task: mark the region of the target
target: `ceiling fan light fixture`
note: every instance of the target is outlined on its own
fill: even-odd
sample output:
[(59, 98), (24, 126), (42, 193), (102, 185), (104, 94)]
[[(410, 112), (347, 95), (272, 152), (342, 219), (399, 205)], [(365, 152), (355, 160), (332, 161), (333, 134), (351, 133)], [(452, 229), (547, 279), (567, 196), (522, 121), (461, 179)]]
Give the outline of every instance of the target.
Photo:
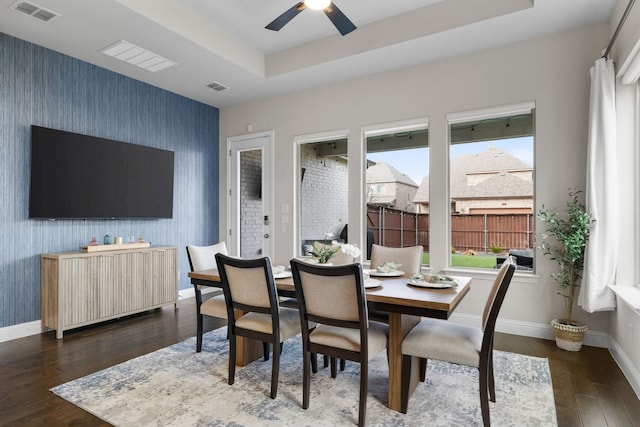
[(304, 5), (308, 8), (314, 10), (322, 10), (326, 8), (330, 5), (331, 1), (329, 0), (304, 0)]

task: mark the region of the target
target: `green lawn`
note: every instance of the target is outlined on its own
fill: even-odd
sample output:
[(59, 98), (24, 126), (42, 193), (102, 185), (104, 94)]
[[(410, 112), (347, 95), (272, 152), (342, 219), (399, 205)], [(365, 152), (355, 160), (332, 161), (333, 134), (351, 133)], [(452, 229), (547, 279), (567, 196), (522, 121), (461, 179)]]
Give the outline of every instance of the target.
[[(451, 266), (456, 267), (485, 268), (493, 268), (496, 264), (496, 255), (474, 255), (452, 254)], [(429, 265), (429, 253), (423, 253), (423, 264)]]

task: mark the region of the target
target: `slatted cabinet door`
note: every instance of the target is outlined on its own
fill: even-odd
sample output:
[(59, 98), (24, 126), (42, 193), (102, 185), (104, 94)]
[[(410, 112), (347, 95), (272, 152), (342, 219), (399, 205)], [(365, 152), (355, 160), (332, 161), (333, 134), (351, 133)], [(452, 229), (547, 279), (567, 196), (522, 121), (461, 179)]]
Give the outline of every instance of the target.
[(103, 254), (93, 257), (67, 258), (60, 268), (61, 282), (65, 284), (61, 303), (63, 316), (63, 328), (66, 329), (71, 326), (75, 327), (93, 323), (97, 320), (114, 316), (114, 299), (112, 288), (113, 255), (109, 254)]
[(152, 253), (148, 252), (127, 252), (114, 255), (114, 279), (117, 311), (124, 314), (132, 313), (136, 312), (145, 307), (153, 306), (152, 283), (152, 268), (151, 263), (152, 257)]
[(175, 281), (178, 275), (178, 262), (177, 253), (175, 248), (167, 248), (152, 252), (152, 287), (153, 305), (162, 305), (177, 301), (177, 288), (175, 285)]

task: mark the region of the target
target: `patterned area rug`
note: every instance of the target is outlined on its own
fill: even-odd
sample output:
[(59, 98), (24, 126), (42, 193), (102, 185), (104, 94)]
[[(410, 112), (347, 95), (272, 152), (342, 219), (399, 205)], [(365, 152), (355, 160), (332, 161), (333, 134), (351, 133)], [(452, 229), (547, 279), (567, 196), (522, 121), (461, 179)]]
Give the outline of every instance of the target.
[[(115, 426), (337, 426), (358, 424), (359, 365), (348, 361), (346, 369), (331, 380), (329, 368), (323, 368), (319, 357), (319, 372), (311, 378), (310, 409), (302, 410), (302, 386), (301, 341), (295, 338), (286, 342), (281, 360), (279, 388), (277, 398), (273, 400), (269, 398), (271, 362), (260, 359), (236, 371), (235, 385), (227, 385), (228, 344), (225, 338), (226, 327), (205, 334), (202, 353), (195, 353), (195, 337), (53, 388), (52, 392)], [(478, 370), (429, 360), (426, 382), (419, 384), (413, 395), (406, 415), (386, 408), (388, 370), (384, 351), (370, 363), (367, 426), (465, 426), (482, 425), (478, 391)], [(497, 403), (490, 403), (492, 424), (496, 426), (557, 426), (555, 407), (549, 367), (546, 359), (496, 351), (494, 355)]]

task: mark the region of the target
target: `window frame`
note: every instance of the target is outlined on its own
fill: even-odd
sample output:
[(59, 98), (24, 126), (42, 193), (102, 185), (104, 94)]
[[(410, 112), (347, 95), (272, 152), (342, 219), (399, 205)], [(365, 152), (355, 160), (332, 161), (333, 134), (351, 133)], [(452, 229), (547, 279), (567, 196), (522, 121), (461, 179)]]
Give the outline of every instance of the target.
[[(536, 197), (536, 169), (535, 158), (536, 146), (535, 142), (536, 126), (535, 118), (536, 114), (536, 106), (535, 101), (525, 101), (527, 102), (516, 103), (470, 110), (455, 112), (446, 115), (446, 132), (447, 136), (446, 157), (447, 166), (445, 175), (446, 183), (446, 212), (446, 247), (451, 248), (451, 241), (452, 225), (451, 218), (452, 212), (450, 167), (452, 142), (452, 125), (463, 123), (493, 119), (524, 114), (532, 114), (533, 156), (534, 160), (532, 176), (533, 192), (533, 210), (532, 214), (535, 215)], [(444, 268), (451, 270), (464, 270), (483, 271), (487, 268), (474, 268), (468, 267), (452, 266), (452, 258), (451, 250), (448, 251)], [(535, 274), (535, 260), (536, 250), (533, 251), (534, 261), (534, 270), (526, 272), (531, 274)], [(531, 231), (535, 236), (535, 221)]]

